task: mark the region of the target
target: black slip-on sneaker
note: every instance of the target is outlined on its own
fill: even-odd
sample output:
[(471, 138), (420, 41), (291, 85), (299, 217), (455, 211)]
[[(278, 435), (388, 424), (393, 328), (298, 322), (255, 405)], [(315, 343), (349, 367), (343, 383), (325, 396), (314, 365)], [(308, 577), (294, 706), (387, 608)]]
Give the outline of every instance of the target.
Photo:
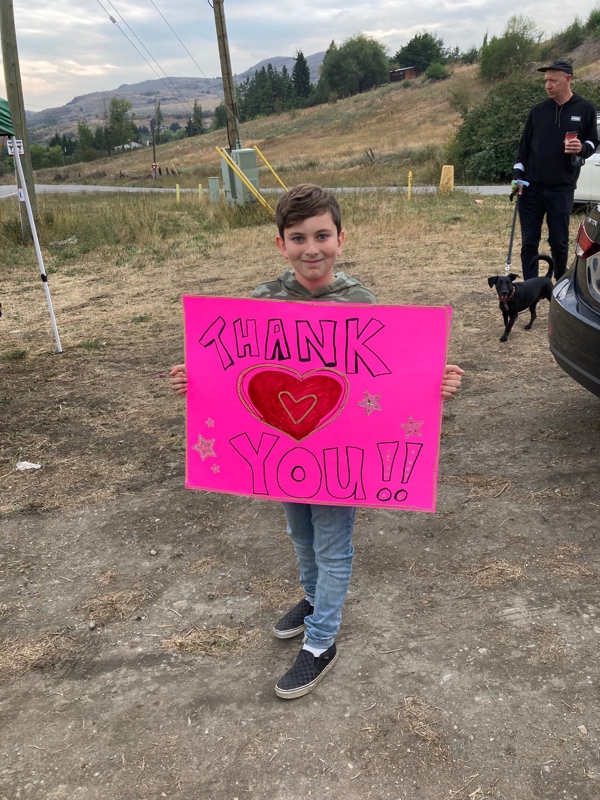
[(292, 638), (302, 633), (306, 629), (305, 618), (313, 613), (313, 606), (305, 599), (303, 599), (275, 623), (273, 627), (273, 632), (276, 637), (281, 639)]
[(294, 699), (310, 693), (320, 681), (334, 665), (338, 656), (335, 643), (319, 656), (315, 656), (310, 651), (302, 649), (292, 666), (277, 683), (275, 689), (277, 696), (284, 699)]

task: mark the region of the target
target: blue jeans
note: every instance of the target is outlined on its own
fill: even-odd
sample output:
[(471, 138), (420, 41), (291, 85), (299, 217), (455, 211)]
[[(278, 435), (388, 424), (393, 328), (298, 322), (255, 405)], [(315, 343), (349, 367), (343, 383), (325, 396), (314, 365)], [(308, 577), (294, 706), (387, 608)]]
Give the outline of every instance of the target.
[(292, 540), (300, 569), (300, 580), (309, 601), (314, 607), (313, 614), (306, 618), (306, 642), (309, 646), (328, 649), (333, 644), (341, 623), (342, 611), (350, 581), (354, 551), (352, 540), (356, 511), (354, 506), (334, 506), (284, 502), (283, 505), (287, 520), (287, 530)]

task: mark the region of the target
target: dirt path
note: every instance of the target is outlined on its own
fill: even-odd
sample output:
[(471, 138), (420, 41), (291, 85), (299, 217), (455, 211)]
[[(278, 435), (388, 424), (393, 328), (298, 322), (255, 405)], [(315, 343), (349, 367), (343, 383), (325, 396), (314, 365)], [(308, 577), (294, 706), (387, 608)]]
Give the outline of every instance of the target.
[[(3, 360), (0, 562), (0, 796), (1, 800), (153, 800), (160, 798), (299, 800), (309, 797), (343, 797), (349, 800), (547, 800), (551, 798), (594, 800), (600, 795), (598, 652), (600, 643), (598, 446), (600, 421), (598, 401), (559, 371), (547, 350), (545, 307), (531, 333), (517, 326), (508, 345), (498, 345), (502, 319), (484, 280), (489, 268), (470, 257), (444, 274), (443, 291), (455, 308), (452, 355), (468, 371), (462, 396), (445, 409), (438, 513), (434, 516), (363, 509), (358, 515), (354, 577), (339, 640), (340, 662), (313, 694), (291, 703), (277, 699), (272, 686), (294, 659), (299, 642), (274, 640), (269, 631), (278, 614), (298, 597), (293, 555), (277, 504), (183, 490), (182, 409), (169, 394), (163, 374), (180, 352), (180, 331), (171, 303), (159, 320), (152, 282), (160, 272), (145, 275), (152, 320), (131, 325), (127, 321), (146, 312), (127, 297), (127, 275), (106, 283), (95, 307), (128, 305), (121, 319), (94, 322), (101, 345), (88, 350), (71, 346), (59, 360), (42, 349), (23, 360)], [(378, 240), (376, 256), (360, 270), (365, 282), (383, 284), (396, 265), (396, 254), (383, 257), (387, 243)], [(57, 312), (76, 328), (90, 312), (55, 279)], [(402, 284), (405, 302), (440, 303), (441, 289), (422, 272), (422, 281)], [(17, 458), (42, 462), (41, 471), (14, 472)], [(239, 293), (236, 281), (254, 281), (255, 263), (226, 287)], [(177, 292), (187, 279), (177, 276)]]

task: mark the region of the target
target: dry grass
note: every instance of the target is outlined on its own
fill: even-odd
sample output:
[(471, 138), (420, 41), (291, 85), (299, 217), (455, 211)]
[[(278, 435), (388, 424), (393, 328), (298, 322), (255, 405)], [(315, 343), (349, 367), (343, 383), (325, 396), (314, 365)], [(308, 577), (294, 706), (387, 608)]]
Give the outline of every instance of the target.
[(268, 577), (260, 577), (251, 580), (249, 584), (251, 595), (259, 596), (262, 610), (273, 610), (291, 607), (301, 600), (304, 595), (300, 589), (283, 581)]
[(11, 638), (0, 642), (0, 684), (34, 669), (47, 669), (64, 661), (73, 650), (74, 642), (62, 633), (47, 633), (37, 640), (25, 641)]
[(426, 747), (442, 757), (447, 757), (448, 749), (443, 740), (443, 732), (441, 724), (433, 719), (432, 708), (419, 698), (413, 696), (404, 698), (402, 705), (398, 709), (397, 716), (398, 722), (401, 726), (406, 725), (411, 733), (417, 740), (419, 748)]
[(589, 579), (597, 577), (597, 574), (588, 567), (581, 557), (581, 547), (575, 543), (569, 543), (557, 547), (541, 561), (541, 565), (544, 571), (555, 577), (570, 579)]
[(237, 628), (231, 628), (220, 625), (213, 628), (192, 628), (184, 632), (177, 633), (161, 642), (162, 649), (192, 655), (204, 655), (222, 658), (238, 655), (254, 647), (260, 636), (259, 631), (255, 629), (247, 630), (243, 627)]
[(112, 621), (117, 620), (121, 621), (132, 616), (139, 607), (148, 597), (147, 593), (139, 589), (128, 589), (91, 598), (86, 601), (85, 606), (87, 618), (99, 625), (105, 625)]
[(96, 582), (99, 586), (104, 587), (108, 586), (113, 583), (119, 580), (120, 575), (117, 571), (113, 570), (107, 570), (102, 573), (96, 578)]
[(4, 604), (0, 604), (0, 620), (1, 620), (7, 617), (9, 613), (8, 607)]
[(493, 557), (488, 559), (482, 564), (471, 567), (465, 573), (472, 588), (478, 590), (484, 590), (496, 588), (510, 582), (515, 581), (523, 577), (524, 573), (520, 565), (510, 563), (505, 560)]
[(189, 568), (189, 572), (196, 575), (206, 575), (213, 569), (221, 565), (221, 562), (217, 559), (213, 557), (203, 557), (192, 564)]
[(565, 647), (562, 635), (558, 628), (549, 624), (538, 624), (534, 625), (535, 637), (538, 646), (530, 658), (532, 663), (550, 664), (561, 660), (565, 654)]
[(451, 475), (440, 475), (440, 483), (464, 486), (468, 491), (468, 497), (472, 499), (489, 498), (494, 498), (498, 497), (506, 491), (511, 485), (511, 481), (507, 481), (505, 477), (493, 477), (477, 474)]

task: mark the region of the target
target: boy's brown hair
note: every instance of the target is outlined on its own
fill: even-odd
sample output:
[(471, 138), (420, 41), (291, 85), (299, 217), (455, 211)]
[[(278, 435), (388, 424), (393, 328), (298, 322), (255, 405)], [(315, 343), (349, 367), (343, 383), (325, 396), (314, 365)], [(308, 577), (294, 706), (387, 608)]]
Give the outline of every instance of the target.
[(339, 235), (342, 229), (340, 208), (336, 199), (326, 190), (316, 185), (310, 184), (300, 184), (290, 189), (278, 200), (276, 208), (276, 221), (280, 236), (284, 239), (284, 231), (297, 223), (312, 217), (330, 213)]

